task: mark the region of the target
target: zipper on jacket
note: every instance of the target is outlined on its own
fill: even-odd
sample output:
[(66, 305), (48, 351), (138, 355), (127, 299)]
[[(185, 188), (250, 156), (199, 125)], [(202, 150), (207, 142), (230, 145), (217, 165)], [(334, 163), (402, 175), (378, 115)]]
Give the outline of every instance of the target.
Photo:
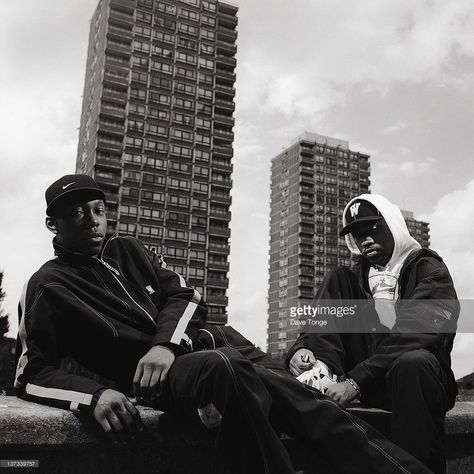
[(120, 277), (120, 272), (101, 258), (97, 260), (99, 260), (101, 264), (110, 271), (112, 275), (119, 284), (123, 290), (133, 303), (144, 312), (153, 323), (156, 327), (157, 325), (155, 321), (151, 315), (133, 298), (121, 282), (118, 277), (119, 275)]

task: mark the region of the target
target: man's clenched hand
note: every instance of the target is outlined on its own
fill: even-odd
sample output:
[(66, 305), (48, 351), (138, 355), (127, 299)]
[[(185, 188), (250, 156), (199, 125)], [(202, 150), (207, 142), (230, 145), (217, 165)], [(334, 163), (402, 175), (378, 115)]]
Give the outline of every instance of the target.
[(133, 438), (139, 432), (143, 431), (144, 427), (137, 409), (123, 393), (111, 389), (107, 389), (102, 392), (95, 407), (93, 415), (95, 419), (112, 439), (114, 441), (119, 440), (124, 441), (128, 438)]
[(326, 394), (343, 406), (347, 406), (351, 402), (357, 398), (359, 394), (352, 384), (347, 380), (336, 384), (332, 386), (327, 389)]
[(312, 368), (312, 366), (316, 363), (316, 359), (313, 352), (308, 349), (302, 348), (295, 352), (295, 353), (291, 359), (289, 365), (290, 371), (294, 376), (298, 376), (302, 373)]
[(139, 360), (133, 381), (137, 391), (145, 396), (152, 396), (158, 392), (160, 386), (166, 379), (169, 370), (175, 359), (175, 356), (171, 349), (159, 345), (155, 345)]

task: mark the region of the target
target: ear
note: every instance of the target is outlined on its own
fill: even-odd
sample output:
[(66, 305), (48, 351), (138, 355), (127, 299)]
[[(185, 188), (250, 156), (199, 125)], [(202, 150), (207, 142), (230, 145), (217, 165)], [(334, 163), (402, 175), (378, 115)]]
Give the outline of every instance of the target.
[(57, 234), (58, 232), (56, 220), (57, 219), (47, 216), (45, 220), (45, 224), (47, 229), (52, 232), (52, 233)]

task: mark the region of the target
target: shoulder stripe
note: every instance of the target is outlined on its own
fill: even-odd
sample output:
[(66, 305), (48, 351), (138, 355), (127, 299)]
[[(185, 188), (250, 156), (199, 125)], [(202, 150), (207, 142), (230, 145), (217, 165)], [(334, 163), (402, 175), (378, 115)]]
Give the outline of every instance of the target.
[(18, 388), (20, 385), (18, 378), (21, 376), (28, 361), (26, 353), (27, 351), (26, 337), (27, 337), (25, 324), (26, 300), (26, 296), (29, 280), (24, 284), (19, 304), (20, 318), (20, 322), (18, 330), (18, 338), (21, 344), (21, 348), (22, 352), (18, 360), (17, 368), (16, 373), (14, 384), (15, 388)]

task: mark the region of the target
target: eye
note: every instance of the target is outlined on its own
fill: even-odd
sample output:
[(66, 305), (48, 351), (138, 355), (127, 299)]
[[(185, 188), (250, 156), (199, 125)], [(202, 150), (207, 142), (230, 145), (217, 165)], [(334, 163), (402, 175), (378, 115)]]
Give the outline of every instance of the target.
[(105, 215), (105, 210), (104, 208), (100, 208), (96, 210), (96, 214), (100, 216), (101, 216)]

